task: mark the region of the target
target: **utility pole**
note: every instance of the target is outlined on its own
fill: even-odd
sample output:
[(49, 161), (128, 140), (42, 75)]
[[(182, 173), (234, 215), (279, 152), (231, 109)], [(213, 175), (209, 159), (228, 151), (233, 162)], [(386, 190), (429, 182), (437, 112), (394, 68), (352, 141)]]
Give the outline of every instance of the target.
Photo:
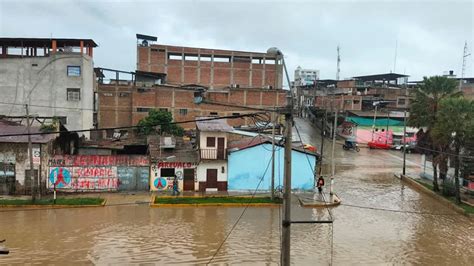
[(271, 181), (271, 197), (272, 201), (274, 200), (275, 188), (275, 112), (272, 112), (271, 114), (272, 128), (272, 162)]
[(322, 126), (321, 131), (321, 143), (320, 152), (321, 158), (318, 174), (320, 177), (322, 173), (322, 164), (324, 149), (324, 142), (325, 134), (324, 134), (326, 126), (327, 114), (327, 110), (325, 107), (325, 111), (324, 116), (321, 122)]
[(339, 44), (337, 47), (337, 67), (336, 80), (339, 81), (340, 75), (340, 49)]
[(30, 121), (28, 104), (25, 105), (27, 122), (28, 143), (29, 160), (30, 164), (30, 169), (29, 173), (30, 175), (30, 179), (32, 183), (32, 199), (33, 203), (36, 199), (37, 195), (37, 185), (38, 179), (37, 181), (37, 176), (33, 174), (34, 170), (33, 161), (32, 144), (31, 139), (31, 131), (30, 126), (31, 128)]
[(406, 107), (404, 110), (404, 122), (403, 137), (403, 141), (402, 145), (403, 149), (403, 162), (402, 179), (406, 172)]
[(333, 184), (335, 173), (335, 161), (334, 157), (335, 153), (336, 137), (337, 131), (336, 133), (337, 127), (338, 110), (337, 106), (335, 109), (335, 113), (333, 129), (332, 151), (331, 160), (331, 167), (332, 169), (330, 181), (330, 195), (333, 195)]
[(292, 141), (292, 126), (293, 122), (292, 109), (293, 107), (291, 101), (292, 101), (291, 94), (289, 95), (287, 109), (285, 115), (286, 130), (285, 143), (285, 149), (284, 172), (284, 179), (283, 210), (282, 233), (282, 240), (281, 261), (281, 265), (286, 266), (290, 265), (291, 227), (291, 163)]

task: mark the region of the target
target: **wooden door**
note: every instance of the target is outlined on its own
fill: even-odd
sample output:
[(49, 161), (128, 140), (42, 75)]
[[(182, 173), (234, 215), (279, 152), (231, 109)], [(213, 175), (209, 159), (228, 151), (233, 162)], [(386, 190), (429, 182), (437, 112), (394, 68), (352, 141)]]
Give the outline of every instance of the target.
[(206, 188), (217, 188), (217, 169), (207, 169), (206, 178)]
[(184, 169), (184, 177), (183, 190), (186, 191), (194, 191), (195, 188), (194, 183), (194, 169)]
[(226, 159), (225, 158), (225, 138), (220, 137), (218, 138), (217, 147), (217, 159), (222, 160)]

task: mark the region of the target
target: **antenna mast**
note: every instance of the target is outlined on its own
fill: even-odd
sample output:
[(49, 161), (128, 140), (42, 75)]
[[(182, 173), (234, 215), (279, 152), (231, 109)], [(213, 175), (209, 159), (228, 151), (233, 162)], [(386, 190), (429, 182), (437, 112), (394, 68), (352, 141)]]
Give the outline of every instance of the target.
[(337, 49), (337, 67), (336, 80), (339, 80), (340, 76), (340, 60), (341, 62), (340, 57), (340, 48), (338, 44)]
[(466, 58), (472, 54), (469, 53), (468, 55), (468, 51), (467, 42), (466, 40), (464, 47), (463, 54), (463, 61), (462, 65), (461, 78), (459, 82), (459, 90), (462, 90), (462, 86), (463, 80), (465, 74), (466, 62)]

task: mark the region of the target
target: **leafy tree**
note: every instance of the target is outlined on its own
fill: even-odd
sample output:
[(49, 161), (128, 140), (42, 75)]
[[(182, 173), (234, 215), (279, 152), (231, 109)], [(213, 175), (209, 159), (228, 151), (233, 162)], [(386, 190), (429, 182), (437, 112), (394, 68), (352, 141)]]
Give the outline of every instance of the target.
[(157, 110), (153, 109), (149, 111), (148, 116), (140, 120), (137, 125), (138, 127), (137, 131), (142, 134), (149, 135), (156, 131), (157, 128), (160, 128), (160, 132), (174, 135), (178, 136), (182, 136), (184, 133), (184, 129), (178, 125), (172, 123), (173, 120), (172, 115), (170, 112), (162, 110)]
[(461, 156), (461, 152), (471, 148), (465, 144), (469, 144), (474, 136), (474, 101), (460, 97), (458, 98), (451, 98), (443, 99), (440, 104), (437, 121), (432, 131), (432, 136), (442, 142), (449, 143), (454, 151), (455, 181), (454, 179), (456, 203), (460, 203), (460, 186), (459, 182), (460, 172), (460, 168), (463, 156)]
[(436, 125), (438, 113), (439, 105), (442, 100), (446, 98), (458, 96), (460, 94), (457, 90), (457, 84), (456, 80), (441, 76), (425, 77), (422, 83), (414, 92), (414, 100), (410, 106), (410, 116), (408, 122), (409, 126), (420, 127), (426, 127), (427, 131), (421, 137), (419, 141), (419, 146), (423, 153), (433, 156), (432, 165), (433, 163), (433, 190), (439, 191), (437, 167), (440, 163), (444, 165), (446, 159), (436, 152), (445, 149), (447, 144), (431, 137), (431, 129)]

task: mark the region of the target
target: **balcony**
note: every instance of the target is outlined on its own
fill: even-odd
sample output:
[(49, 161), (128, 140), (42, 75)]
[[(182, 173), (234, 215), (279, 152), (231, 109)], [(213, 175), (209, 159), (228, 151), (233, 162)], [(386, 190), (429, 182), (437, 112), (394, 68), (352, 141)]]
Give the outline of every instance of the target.
[(226, 149), (200, 149), (200, 159), (203, 160), (226, 160)]

